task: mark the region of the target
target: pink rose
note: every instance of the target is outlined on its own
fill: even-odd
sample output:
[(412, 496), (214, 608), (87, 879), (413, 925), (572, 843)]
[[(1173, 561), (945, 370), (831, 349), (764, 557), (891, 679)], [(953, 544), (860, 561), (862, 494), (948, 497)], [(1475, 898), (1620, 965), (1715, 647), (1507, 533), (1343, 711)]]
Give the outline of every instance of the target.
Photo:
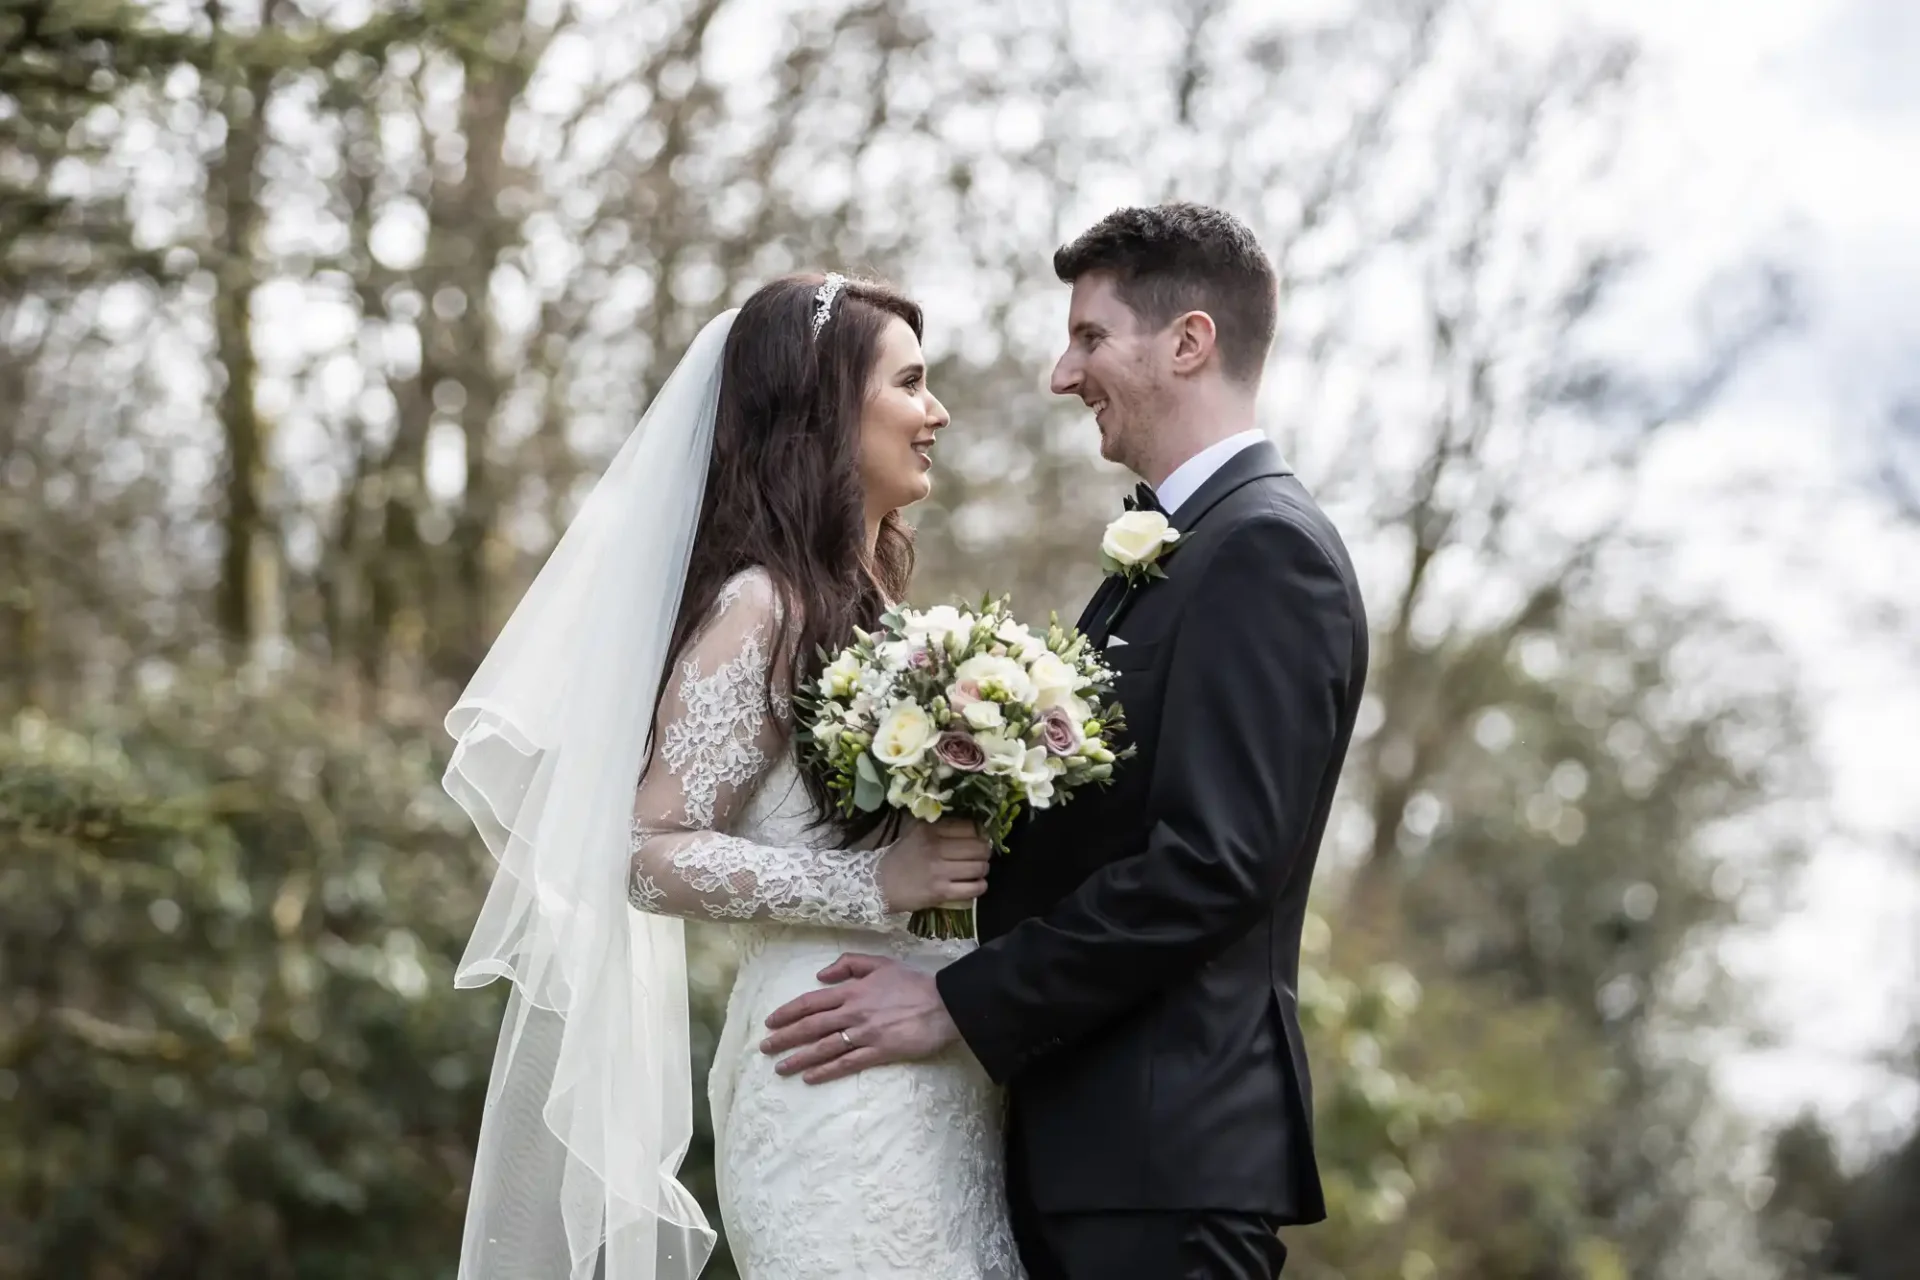
[(933, 659), (927, 647), (923, 645), (918, 645), (913, 648), (909, 656), (908, 664), (910, 668), (918, 670), (926, 669), (932, 665)]
[(979, 772), (984, 768), (986, 761), (985, 753), (970, 735), (960, 731), (951, 730), (941, 733), (934, 746), (934, 755), (943, 763), (955, 769), (965, 772)]
[(963, 712), (966, 707), (982, 700), (982, 693), (976, 681), (970, 679), (957, 682), (950, 688), (948, 698), (949, 704), (955, 712)]
[(1064, 707), (1054, 706), (1046, 710), (1041, 717), (1044, 744), (1053, 755), (1062, 757), (1070, 755), (1079, 748), (1084, 739), (1080, 727)]

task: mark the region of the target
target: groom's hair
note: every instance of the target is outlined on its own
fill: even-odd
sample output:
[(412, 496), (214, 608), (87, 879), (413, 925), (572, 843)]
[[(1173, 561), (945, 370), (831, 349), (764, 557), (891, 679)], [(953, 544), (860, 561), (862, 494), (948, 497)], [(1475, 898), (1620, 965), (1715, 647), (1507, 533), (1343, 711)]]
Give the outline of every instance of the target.
[(1257, 382), (1273, 340), (1277, 321), (1277, 276), (1250, 229), (1232, 215), (1204, 205), (1180, 202), (1118, 209), (1055, 253), (1052, 265), (1064, 284), (1096, 271), (1112, 275), (1120, 301), (1155, 330), (1190, 311), (1204, 311), (1213, 319), (1224, 372), (1243, 384)]

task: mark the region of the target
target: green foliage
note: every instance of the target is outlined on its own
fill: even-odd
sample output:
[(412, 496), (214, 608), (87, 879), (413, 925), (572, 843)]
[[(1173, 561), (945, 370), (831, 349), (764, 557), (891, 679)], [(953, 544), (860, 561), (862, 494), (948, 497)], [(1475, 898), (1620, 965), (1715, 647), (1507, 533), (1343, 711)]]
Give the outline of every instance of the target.
[(0, 1275), (427, 1277), (450, 1275), (498, 1000), (451, 989), (451, 968), (478, 903), (475, 848), (436, 791), (435, 736), (416, 721), (377, 729), (323, 709), (328, 690), (257, 698), (220, 682), (179, 688), (140, 707), (67, 725), (27, 712), (0, 737), (0, 950), (7, 995), (0, 1012), (0, 1241)]
[[(1302, 972), (1303, 1025), (1315, 1055), (1317, 1135), (1329, 1204), (1328, 1223), (1290, 1236), (1296, 1255), (1289, 1268), (1312, 1280), (1354, 1277), (1612, 1276), (1619, 1273), (1583, 1267), (1614, 1252), (1587, 1217), (1583, 1200), (1583, 1148), (1587, 1127), (1605, 1115), (1604, 1054), (1554, 1002), (1493, 999), (1484, 984), (1437, 976), (1420, 985), (1400, 964), (1356, 966), (1373, 977), (1361, 987), (1328, 975), (1324, 965)], [(1378, 942), (1390, 953), (1418, 953), (1417, 941), (1400, 932)]]
[[(275, 694), (247, 694), (229, 680), (195, 678), (134, 704), (60, 723), (30, 710), (0, 734), (0, 966), (8, 994), (0, 1026), (0, 1275), (434, 1277), (450, 1275), (499, 1009), (498, 993), (455, 992), (450, 976), (485, 887), (486, 858), (438, 787), (440, 735), (428, 715), (389, 709), (376, 724), (337, 704), (337, 691), (297, 677)], [(1308, 970), (1302, 1004), (1322, 1069), (1323, 1147), (1340, 1219), (1362, 1223), (1415, 1179), (1427, 1144), (1468, 1106), (1455, 1092), (1414, 1083), (1390, 1059), (1407, 1062), (1420, 988), (1404, 970), (1384, 965), (1351, 980)], [(725, 944), (696, 930), (692, 943), (697, 1071), (710, 1051), (730, 962)], [(703, 1122), (683, 1176), (712, 1210), (711, 1139)], [(711, 1274), (729, 1274), (724, 1249)]]
[[(1740, 999), (1714, 961), (1711, 940), (1798, 851), (1772, 807), (1810, 790), (1804, 728), (1776, 650), (1721, 618), (1650, 600), (1627, 620), (1561, 603), (1551, 625), (1456, 641), (1450, 648), (1411, 657), (1417, 675), (1382, 674), (1426, 737), (1412, 755), (1432, 759), (1404, 785), (1390, 744), (1370, 743), (1370, 781), (1400, 804), (1385, 835), (1397, 874), (1370, 902), (1385, 919), (1348, 919), (1432, 980), (1449, 974), (1461, 1030), (1440, 1039), (1458, 1054), (1446, 1064), (1426, 1062), (1416, 1076), (1448, 1064), (1477, 1080), (1514, 1080), (1495, 1101), (1505, 1108), (1533, 1096), (1541, 1105), (1506, 1115), (1482, 1113), (1459, 1130), (1471, 1178), (1436, 1174), (1441, 1193), (1422, 1200), (1437, 1242), (1427, 1250), (1444, 1275), (1586, 1274), (1575, 1265), (1642, 1275), (1676, 1267), (1693, 1208), (1707, 1198), (1735, 1199), (1730, 1153), (1711, 1144), (1715, 1109), (1704, 1067), (1685, 1047), (1697, 1032), (1739, 1024)], [(1519, 1009), (1547, 1020), (1539, 1036), (1566, 1060), (1532, 1093), (1520, 1084), (1530, 1061), (1504, 1056), (1527, 1040)], [(1711, 646), (1725, 668), (1699, 665)]]

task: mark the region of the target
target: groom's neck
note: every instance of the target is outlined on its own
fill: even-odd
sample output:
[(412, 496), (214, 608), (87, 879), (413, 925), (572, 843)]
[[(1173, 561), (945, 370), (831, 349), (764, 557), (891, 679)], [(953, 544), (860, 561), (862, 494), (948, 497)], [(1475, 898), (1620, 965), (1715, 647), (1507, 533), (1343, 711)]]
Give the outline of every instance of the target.
[(1136, 472), (1151, 486), (1158, 488), (1181, 466), (1213, 445), (1257, 426), (1255, 398), (1252, 394), (1225, 394), (1197, 398), (1179, 407), (1155, 425), (1152, 436), (1153, 456), (1143, 459)]

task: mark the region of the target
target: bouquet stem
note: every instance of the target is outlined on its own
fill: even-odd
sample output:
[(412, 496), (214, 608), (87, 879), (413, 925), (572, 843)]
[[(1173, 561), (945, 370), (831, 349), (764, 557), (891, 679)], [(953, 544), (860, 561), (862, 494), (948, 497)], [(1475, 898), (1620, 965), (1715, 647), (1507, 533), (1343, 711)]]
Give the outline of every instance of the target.
[(970, 905), (946, 906), (924, 909), (913, 913), (909, 925), (909, 931), (918, 937), (939, 940), (977, 940), (977, 929), (974, 906)]

